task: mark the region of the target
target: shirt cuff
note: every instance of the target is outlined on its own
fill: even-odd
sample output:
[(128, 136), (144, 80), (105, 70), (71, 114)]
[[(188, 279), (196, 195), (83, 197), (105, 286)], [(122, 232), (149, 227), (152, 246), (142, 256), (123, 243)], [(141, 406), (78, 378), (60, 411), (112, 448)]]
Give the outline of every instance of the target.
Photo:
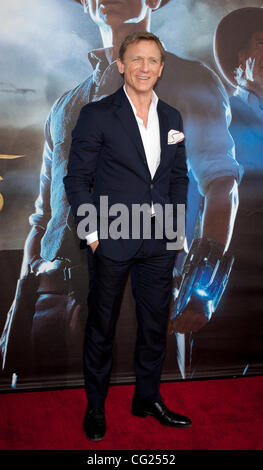
[(91, 233), (85, 237), (87, 241), (88, 246), (89, 245), (94, 242), (97, 241), (98, 241), (98, 232), (96, 231)]

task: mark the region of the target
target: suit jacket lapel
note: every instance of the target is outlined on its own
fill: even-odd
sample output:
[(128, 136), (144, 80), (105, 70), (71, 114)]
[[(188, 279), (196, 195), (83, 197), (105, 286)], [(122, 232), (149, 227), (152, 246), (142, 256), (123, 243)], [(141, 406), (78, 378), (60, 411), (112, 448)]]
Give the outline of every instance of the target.
[(134, 113), (130, 104), (124, 92), (123, 87), (116, 92), (114, 102), (116, 106), (115, 111), (126, 131), (131, 138), (137, 149), (144, 161), (146, 161), (146, 157), (143, 144), (137, 122)]
[(160, 159), (160, 163), (158, 167), (154, 176), (154, 180), (156, 178), (162, 169), (162, 167), (165, 162), (165, 156), (167, 147), (168, 131), (168, 118), (163, 107), (163, 102), (159, 100), (158, 99), (157, 109), (159, 120), (160, 134), (161, 154)]
[[(122, 124), (134, 143), (139, 153), (142, 158), (144, 163), (146, 162), (146, 156), (141, 136), (135, 116), (131, 106), (128, 100), (122, 86), (114, 95), (115, 111)], [(163, 164), (164, 164), (167, 145), (168, 127), (168, 119), (163, 106), (163, 102), (160, 100), (158, 100), (157, 110), (159, 119), (160, 133), (161, 154), (160, 159), (160, 163), (153, 178), (157, 178), (156, 177), (161, 170)], [(147, 163), (146, 167), (149, 173), (150, 173)]]

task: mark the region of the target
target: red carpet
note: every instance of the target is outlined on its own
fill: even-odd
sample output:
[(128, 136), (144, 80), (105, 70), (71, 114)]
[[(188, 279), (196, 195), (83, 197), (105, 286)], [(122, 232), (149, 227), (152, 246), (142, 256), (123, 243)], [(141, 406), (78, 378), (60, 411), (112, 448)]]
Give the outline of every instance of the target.
[(86, 405), (86, 397), (83, 389), (3, 393), (0, 397), (0, 450), (7, 450), (156, 450), (263, 450), (263, 377), (259, 377), (250, 377), (187, 382), (165, 383), (161, 385), (161, 392), (167, 406), (192, 418), (193, 424), (192, 428), (184, 429), (174, 429), (162, 426), (151, 417), (139, 418), (130, 415), (130, 409), (134, 386), (124, 385), (110, 387), (106, 408), (107, 432), (105, 439), (96, 443), (87, 440), (82, 431), (82, 420)]

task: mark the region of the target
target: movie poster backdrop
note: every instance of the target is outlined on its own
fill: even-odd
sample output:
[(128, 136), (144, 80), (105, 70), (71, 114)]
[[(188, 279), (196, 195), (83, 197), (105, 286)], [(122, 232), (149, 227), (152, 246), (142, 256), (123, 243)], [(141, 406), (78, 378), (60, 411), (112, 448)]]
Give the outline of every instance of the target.
[[(66, 173), (72, 130), (82, 106), (111, 94), (123, 84), (110, 53), (111, 48), (118, 45), (107, 22), (107, 15), (97, 0), (15, 0), (1, 3), (0, 60), (0, 353), (1, 359), (0, 390), (82, 385), (82, 342), (88, 310), (87, 301), (89, 278), (86, 246), (80, 246), (64, 190), (63, 177)], [(116, 10), (114, 24), (136, 24), (135, 14), (141, 19), (148, 15), (147, 29), (160, 37), (166, 49), (165, 71), (156, 88), (158, 96), (181, 112), (184, 122), (190, 181), (186, 230), (188, 246), (200, 235), (204, 202), (205, 181), (199, 179), (200, 167), (216, 177), (226, 175), (212, 159), (220, 154), (223, 162), (229, 161), (229, 175), (234, 167), (239, 185), (239, 207), (229, 251), (234, 254), (234, 262), (227, 285), (216, 311), (207, 324), (197, 333), (169, 335), (162, 380), (200, 379), (262, 374), (263, 364), (263, 138), (263, 2), (239, 0), (166, 0), (155, 3), (155, 10), (150, 10), (147, 1), (121, 0)], [(121, 306), (114, 345), (114, 357), (111, 383), (134, 383), (133, 358), (137, 326), (134, 300), (128, 278)], [(179, 273), (187, 252), (180, 254), (175, 271)], [(249, 80), (252, 90), (246, 86)]]

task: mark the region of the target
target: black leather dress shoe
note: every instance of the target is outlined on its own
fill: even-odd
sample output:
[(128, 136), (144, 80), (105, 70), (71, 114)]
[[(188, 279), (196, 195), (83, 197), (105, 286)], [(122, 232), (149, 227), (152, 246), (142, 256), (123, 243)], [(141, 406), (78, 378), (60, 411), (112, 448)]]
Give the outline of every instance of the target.
[(131, 413), (136, 416), (141, 417), (145, 417), (148, 415), (155, 417), (161, 424), (172, 427), (191, 427), (192, 423), (190, 419), (182, 415), (173, 412), (168, 409), (162, 400), (154, 401), (140, 401), (134, 397), (133, 400)]
[(88, 407), (84, 418), (83, 427), (85, 433), (88, 438), (94, 441), (98, 441), (103, 439), (105, 435), (106, 430), (106, 426), (104, 408)]

